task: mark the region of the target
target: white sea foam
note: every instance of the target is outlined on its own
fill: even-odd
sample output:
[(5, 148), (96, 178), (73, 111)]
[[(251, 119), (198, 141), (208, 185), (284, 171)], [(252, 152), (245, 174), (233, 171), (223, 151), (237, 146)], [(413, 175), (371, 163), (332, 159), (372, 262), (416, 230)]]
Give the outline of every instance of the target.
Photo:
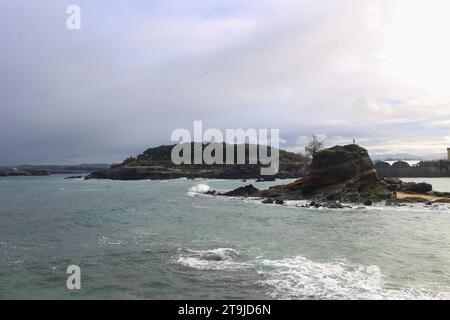
[(248, 263), (242, 263), (234, 261), (233, 262), (233, 258), (239, 255), (239, 252), (233, 249), (229, 248), (216, 248), (218, 249), (206, 250), (179, 250), (182, 252), (177, 256), (176, 261), (179, 264), (193, 269), (202, 270), (235, 270), (244, 268), (248, 267)]
[(98, 243), (105, 245), (120, 245), (124, 243), (120, 240), (114, 241), (113, 242), (110, 238), (106, 236), (103, 236), (99, 238)]
[(177, 256), (176, 263), (186, 267), (198, 270), (224, 270), (229, 271), (252, 270), (262, 278), (256, 283), (268, 289), (268, 295), (274, 299), (390, 299), (446, 299), (450, 297), (448, 293), (437, 292), (430, 289), (421, 288), (390, 286), (386, 283), (383, 274), (378, 266), (365, 266), (349, 263), (345, 261), (336, 261), (328, 263), (315, 262), (299, 256), (278, 260), (263, 259), (261, 256), (246, 262), (239, 262), (235, 259), (240, 256), (239, 252), (230, 248), (220, 248), (211, 250), (185, 250)]
[(199, 184), (197, 185), (192, 187), (188, 190), (188, 194), (192, 196), (194, 196), (200, 194), (204, 194), (211, 190), (211, 188), (206, 184)]
[(261, 260), (256, 271), (267, 278), (260, 283), (271, 288), (270, 297), (278, 299), (439, 299), (444, 298), (444, 294), (432, 291), (428, 289), (407, 287), (393, 288), (388, 287), (378, 266), (365, 266), (347, 263), (343, 261), (328, 263), (320, 263), (309, 260), (301, 256), (280, 260)]

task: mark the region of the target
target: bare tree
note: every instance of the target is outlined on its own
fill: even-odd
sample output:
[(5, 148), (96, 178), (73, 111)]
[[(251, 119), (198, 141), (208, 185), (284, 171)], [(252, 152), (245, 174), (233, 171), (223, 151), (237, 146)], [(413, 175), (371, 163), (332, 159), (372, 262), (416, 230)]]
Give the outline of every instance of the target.
[(316, 135), (312, 135), (312, 140), (305, 146), (305, 150), (306, 154), (312, 157), (315, 154), (319, 151), (324, 148), (324, 141), (319, 139)]

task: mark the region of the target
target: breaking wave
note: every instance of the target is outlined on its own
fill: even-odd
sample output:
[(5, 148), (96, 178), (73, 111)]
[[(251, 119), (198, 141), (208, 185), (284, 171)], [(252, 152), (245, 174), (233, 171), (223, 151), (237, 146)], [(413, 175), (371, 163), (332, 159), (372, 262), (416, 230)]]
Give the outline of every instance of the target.
[(211, 190), (211, 188), (206, 184), (199, 184), (197, 185), (192, 187), (188, 190), (188, 194), (192, 196), (194, 196), (200, 194), (204, 194)]
[(356, 299), (360, 300), (373, 299), (377, 300), (384, 299), (439, 299), (444, 298), (442, 294), (425, 289), (404, 287), (398, 288), (390, 287), (384, 282), (382, 273), (378, 266), (366, 266), (351, 264), (341, 261), (330, 263), (317, 263), (300, 256), (281, 260), (261, 260), (258, 272), (266, 278), (260, 282), (271, 289), (269, 295), (276, 299), (338, 299), (343, 300)]
[(348, 263), (344, 261), (337, 261), (329, 263), (318, 263), (299, 256), (278, 260), (263, 259), (259, 257), (249, 261), (243, 262), (236, 261), (240, 256), (239, 252), (230, 248), (220, 248), (209, 250), (182, 250), (176, 259), (176, 263), (186, 267), (198, 270), (223, 270), (228, 271), (253, 270), (261, 279), (254, 283), (266, 289), (269, 297), (275, 299), (291, 299), (360, 300), (373, 299), (377, 300), (388, 299), (392, 300), (439, 299), (446, 299), (450, 297), (449, 293), (437, 292), (429, 289), (408, 287), (399, 287), (385, 283), (383, 274), (378, 266), (366, 266)]
[(183, 252), (180, 253), (176, 259), (177, 263), (186, 267), (201, 270), (234, 270), (248, 267), (247, 264), (233, 261), (233, 258), (238, 256), (239, 252), (233, 249), (229, 248), (216, 248), (218, 249), (206, 250), (192, 250), (188, 249), (184, 250), (179, 250)]

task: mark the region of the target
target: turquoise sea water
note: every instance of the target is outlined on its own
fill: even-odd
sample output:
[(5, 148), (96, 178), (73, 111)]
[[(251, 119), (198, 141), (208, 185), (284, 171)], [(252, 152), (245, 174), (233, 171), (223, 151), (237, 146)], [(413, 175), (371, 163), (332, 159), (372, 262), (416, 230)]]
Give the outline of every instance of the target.
[[(208, 188), (228, 190), (247, 183), (239, 181), (202, 180), (144, 181), (103, 181), (65, 180), (63, 175), (46, 177), (0, 177), (0, 299), (34, 298), (39, 299), (263, 299), (445, 299), (450, 297), (450, 205), (427, 207), (420, 205), (397, 208), (378, 206), (338, 210), (298, 208), (294, 202), (286, 206), (264, 205), (255, 200), (223, 199), (200, 194)], [(66, 286), (66, 267), (73, 264), (81, 268), (81, 291), (69, 291)], [(450, 179), (430, 179), (439, 191), (450, 191)], [(255, 184), (263, 188), (270, 184)]]

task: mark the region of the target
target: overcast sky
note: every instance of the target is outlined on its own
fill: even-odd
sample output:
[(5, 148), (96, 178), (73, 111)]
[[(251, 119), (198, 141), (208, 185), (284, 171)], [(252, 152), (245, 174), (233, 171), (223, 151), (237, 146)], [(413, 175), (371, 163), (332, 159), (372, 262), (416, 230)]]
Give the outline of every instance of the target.
[[(118, 162), (127, 156), (137, 154), (149, 147), (170, 142), (170, 134), (177, 128), (193, 129), (193, 120), (202, 120), (206, 128), (279, 128), (283, 143), (281, 148), (301, 151), (311, 133), (326, 138), (327, 145), (351, 143), (353, 138), (373, 155), (400, 153), (423, 155), (443, 153), (450, 144), (450, 45), (448, 40), (450, 3), (446, 0), (425, 1), (415, 0), (344, 0), (154, 0), (71, 0), (1, 0), (0, 8), (0, 164), (107, 162)], [(81, 7), (81, 30), (70, 30), (66, 28), (67, 8), (72, 3)]]

